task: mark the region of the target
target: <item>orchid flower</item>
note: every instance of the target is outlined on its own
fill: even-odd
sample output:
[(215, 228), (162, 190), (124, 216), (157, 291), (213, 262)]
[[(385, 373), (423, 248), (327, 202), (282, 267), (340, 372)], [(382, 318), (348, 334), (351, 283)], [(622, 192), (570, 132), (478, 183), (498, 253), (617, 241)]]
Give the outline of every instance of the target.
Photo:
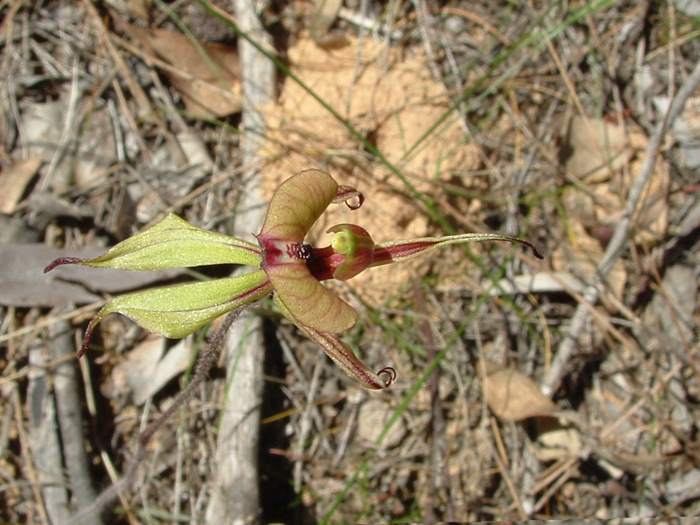
[(358, 314), (350, 305), (320, 282), (329, 279), (348, 280), (368, 268), (406, 260), (450, 244), (487, 241), (508, 241), (528, 245), (537, 253), (533, 245), (525, 240), (500, 234), (477, 233), (376, 243), (365, 229), (353, 224), (338, 224), (327, 231), (333, 234), (329, 247), (315, 248), (303, 242), (308, 232), (330, 203), (344, 202), (352, 209), (360, 208), (364, 200), (362, 194), (353, 188), (340, 185), (327, 173), (312, 168), (291, 177), (279, 186), (271, 199), (261, 231), (257, 236), (257, 245), (240, 239), (198, 228), (171, 214), (153, 226), (118, 244), (100, 257), (85, 259), (68, 257), (56, 259), (44, 269), (45, 273), (62, 264), (76, 264), (132, 270), (151, 270), (219, 264), (236, 264), (254, 267), (252, 271), (233, 277), (154, 288), (118, 296), (106, 303), (88, 325), (78, 356), (82, 356), (88, 347), (94, 327), (107, 315), (116, 312), (129, 317), (147, 330), (172, 338), (180, 338), (192, 333), (223, 314), (239, 309), (272, 294), (282, 314), (318, 344), (346, 373), (368, 389), (384, 389), (397, 378), (394, 369), (388, 366), (376, 372), (369, 369), (338, 336), (356, 324)]

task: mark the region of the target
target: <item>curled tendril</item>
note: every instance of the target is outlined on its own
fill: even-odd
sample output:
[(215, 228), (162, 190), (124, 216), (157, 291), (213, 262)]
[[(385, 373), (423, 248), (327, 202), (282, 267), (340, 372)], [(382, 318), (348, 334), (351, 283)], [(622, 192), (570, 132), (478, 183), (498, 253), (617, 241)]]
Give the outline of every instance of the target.
[(336, 203), (343, 202), (352, 210), (355, 210), (360, 208), (364, 202), (364, 195), (353, 187), (342, 185), (338, 185), (336, 197), (332, 201)]
[(392, 367), (387, 366), (378, 371), (377, 374), (382, 380), (385, 388), (389, 386), (394, 383), (397, 377), (397, 371)]

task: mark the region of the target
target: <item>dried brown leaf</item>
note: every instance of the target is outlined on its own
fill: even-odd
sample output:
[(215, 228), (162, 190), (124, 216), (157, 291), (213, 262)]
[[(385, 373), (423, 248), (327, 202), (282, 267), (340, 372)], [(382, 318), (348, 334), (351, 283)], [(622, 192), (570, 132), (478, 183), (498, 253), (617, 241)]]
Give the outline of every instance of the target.
[(539, 434), (537, 438), (537, 446), (535, 449), (535, 454), (540, 461), (552, 461), (575, 457), (581, 457), (583, 454), (583, 442), (580, 433), (576, 428), (570, 427), (562, 427), (557, 423), (552, 421), (548, 421), (544, 424), (539, 426)]
[(566, 164), (567, 173), (578, 179), (584, 179), (588, 182), (600, 182), (610, 177), (612, 173), (626, 164), (633, 153), (632, 140), (638, 141), (640, 137), (629, 137), (624, 127), (608, 123), (604, 120), (578, 116), (573, 118), (570, 124), (568, 135), (567, 146), (571, 152)]
[(487, 375), (484, 386), (487, 404), (497, 417), (506, 421), (518, 421), (532, 417), (550, 415), (558, 409), (555, 404), (540, 391), (539, 387), (529, 378), (515, 369), (506, 368)]
[[(362, 440), (368, 443), (375, 443), (381, 434), (386, 423), (390, 418), (394, 411), (392, 407), (384, 401), (376, 399), (369, 399), (361, 405), (358, 415), (358, 437)], [(399, 444), (406, 432), (405, 422), (400, 418), (394, 424), (384, 438), (381, 444), (382, 448), (391, 448)]]
[[(572, 153), (566, 164), (567, 173), (575, 179), (582, 180), (586, 186), (568, 187), (564, 195), (564, 202), (570, 217), (579, 222), (594, 235), (605, 243), (622, 216), (631, 186), (642, 166), (642, 153), (648, 141), (643, 132), (632, 125), (624, 127), (607, 123), (603, 120), (578, 117), (573, 119), (569, 132), (569, 147)], [(650, 244), (663, 237), (668, 226), (668, 211), (667, 196), (670, 179), (667, 164), (660, 158), (656, 164), (651, 178), (643, 194), (635, 219), (635, 243)]]
[[(552, 266), (556, 271), (571, 274), (586, 285), (593, 282), (597, 274), (597, 267), (603, 256), (603, 249), (599, 241), (591, 237), (579, 221), (572, 218), (569, 228), (569, 234), (566, 242), (559, 245), (551, 257)], [(623, 261), (617, 260), (606, 278), (607, 287), (615, 297), (621, 298), (627, 279), (627, 274)]]
[(150, 0), (128, 0), (126, 3), (126, 7), (131, 14), (135, 17), (143, 21), (147, 21), (149, 17), (149, 8)]
[(314, 11), (310, 21), (310, 34), (314, 41), (320, 46), (324, 48), (340, 47), (348, 44), (348, 41), (339, 32), (330, 32), (330, 29), (342, 5), (342, 0), (315, 0), (314, 5)]
[(31, 158), (14, 162), (8, 166), (6, 170), (0, 172), (0, 212), (7, 214), (12, 214), (30, 182), (36, 173), (41, 164), (41, 160), (37, 158)]
[(180, 33), (163, 29), (144, 30), (136, 27), (128, 27), (127, 31), (156, 55), (173, 66), (178, 72), (169, 69), (165, 72), (175, 89), (181, 93), (188, 113), (197, 118), (223, 117), (239, 111), (241, 107), (240, 75), (238, 54), (236, 48), (218, 43), (202, 43), (198, 45), (188, 37)]
[(128, 354), (127, 359), (114, 368), (112, 374), (112, 381), (115, 386), (126, 386), (130, 389), (134, 403), (139, 406), (165, 386), (169, 381), (187, 369), (191, 364), (196, 350), (188, 337), (182, 340), (166, 351), (165, 339), (161, 336), (151, 335), (132, 349)]

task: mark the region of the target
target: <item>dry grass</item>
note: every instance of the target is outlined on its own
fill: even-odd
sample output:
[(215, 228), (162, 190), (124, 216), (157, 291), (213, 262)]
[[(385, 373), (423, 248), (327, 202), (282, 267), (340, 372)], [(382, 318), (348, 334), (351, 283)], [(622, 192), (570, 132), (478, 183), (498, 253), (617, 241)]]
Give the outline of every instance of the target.
[[(397, 2), (346, 2), (319, 48), (319, 28), (308, 28), (312, 2), (279, 2), (261, 13), (285, 64), (345, 120), (341, 123), (290, 77), (280, 74), (278, 102), (264, 109), (268, 122), (260, 184), (267, 194), (293, 171), (318, 166), (367, 193), (363, 210), (350, 215), (333, 209), (322, 225), (356, 220), (379, 240), (465, 231), (500, 231), (536, 240), (549, 256), (542, 262), (504, 245), (445, 250), (439, 257), (406, 267), (379, 269), (338, 288), (360, 311), (361, 322), (346, 338), (371, 365), (394, 364), (400, 381), (382, 394), (368, 394), (352, 384), (308, 341), (263, 303), (266, 355), (259, 457), (261, 521), (284, 523), (507, 520), (566, 518), (662, 518), (700, 513), (700, 363), (698, 290), (700, 213), (697, 145), (700, 135), (698, 87), (657, 148), (658, 159), (647, 161), (670, 100), (687, 82), (700, 57), (699, 24), (669, 2), (546, 2), (521, 9), (508, 2)], [(39, 270), (50, 258), (40, 245), (76, 250), (112, 245), (171, 210), (208, 229), (233, 231), (246, 166), (241, 163), (238, 68), (217, 70), (236, 59), (236, 43), (228, 26), (192, 3), (27, 1), (2, 2), (0, 84), (0, 258), (0, 522), (59, 523), (116, 480), (135, 456), (139, 431), (166, 409), (190, 377), (188, 365), (206, 335), (198, 333), (176, 349), (183, 364), (142, 400), (134, 387), (158, 344), (124, 318), (107, 318), (98, 337), (103, 350), (76, 364), (70, 356), (98, 299), (117, 290), (81, 275), (64, 286), (40, 281)], [(227, 383), (221, 366), (187, 405), (151, 440), (135, 481), (103, 515), (106, 523), (204, 522), (214, 480), (219, 412)], [(557, 409), (550, 417), (530, 417), (489, 407), (482, 392), (495, 370), (515, 369), (550, 393)], [(648, 182), (609, 273), (598, 281), (600, 265), (645, 168)], [(513, 396), (539, 396), (527, 388), (491, 384)], [(29, 255), (17, 256), (19, 243), (37, 245)], [(573, 345), (566, 341), (574, 318), (579, 325)], [(221, 104), (197, 104), (221, 92)]]

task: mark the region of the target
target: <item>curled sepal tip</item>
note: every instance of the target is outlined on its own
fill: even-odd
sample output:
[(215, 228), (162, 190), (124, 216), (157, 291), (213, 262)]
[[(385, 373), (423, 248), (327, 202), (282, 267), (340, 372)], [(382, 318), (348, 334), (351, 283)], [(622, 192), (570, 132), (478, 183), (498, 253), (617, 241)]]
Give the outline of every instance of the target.
[(385, 367), (375, 373), (366, 366), (354, 353), (346, 344), (341, 341), (337, 335), (324, 332), (320, 332), (310, 327), (298, 324), (299, 328), (320, 345), (326, 354), (349, 376), (354, 379), (363, 387), (372, 390), (381, 390), (387, 388), (393, 384), (396, 379), (396, 372), (394, 368), (390, 367)]
[(344, 202), (349, 209), (354, 210), (359, 209), (363, 204), (365, 199), (363, 194), (353, 187), (344, 185), (338, 185), (336, 196), (333, 200), (334, 203)]
[(390, 386), (396, 381), (397, 375), (396, 370), (392, 367), (387, 366), (379, 370), (376, 374), (383, 379), (385, 388)]
[(258, 239), (264, 243), (270, 239), (301, 243), (314, 223), (331, 203), (345, 202), (350, 209), (357, 209), (363, 204), (364, 200), (362, 193), (351, 187), (337, 184), (335, 180), (326, 172), (316, 169), (309, 169), (301, 172), (284, 181), (277, 189), (273, 195)]
[(200, 282), (182, 284), (140, 291), (116, 297), (107, 303), (98, 313), (88, 326), (78, 356), (82, 355), (88, 347), (95, 327), (104, 317), (111, 313), (119, 313), (128, 317), (147, 330), (172, 338), (181, 338), (192, 333), (217, 317), (263, 298), (271, 292), (272, 287), (264, 271), (260, 270), (246, 274), (229, 278)]
[(51, 271), (55, 268), (59, 266), (70, 264), (77, 264), (84, 263), (85, 259), (74, 257), (60, 257), (55, 259), (49, 264), (44, 268), (43, 273), (47, 273)]

